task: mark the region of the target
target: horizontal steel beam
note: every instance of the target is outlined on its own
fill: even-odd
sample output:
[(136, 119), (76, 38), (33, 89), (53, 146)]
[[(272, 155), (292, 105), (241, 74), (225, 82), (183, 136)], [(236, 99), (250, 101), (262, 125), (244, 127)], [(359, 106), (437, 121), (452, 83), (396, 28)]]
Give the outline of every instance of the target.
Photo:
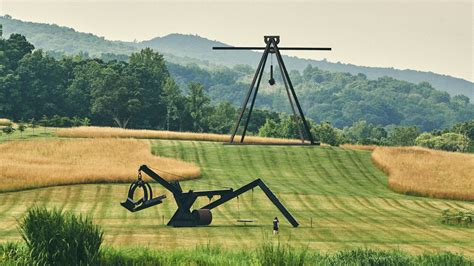
[[(279, 47), (279, 50), (313, 50), (326, 51), (330, 51), (333, 49), (329, 47)], [(213, 50), (264, 50), (267, 48), (263, 47), (212, 47)], [(270, 48), (270, 50), (273, 50), (273, 48)]]

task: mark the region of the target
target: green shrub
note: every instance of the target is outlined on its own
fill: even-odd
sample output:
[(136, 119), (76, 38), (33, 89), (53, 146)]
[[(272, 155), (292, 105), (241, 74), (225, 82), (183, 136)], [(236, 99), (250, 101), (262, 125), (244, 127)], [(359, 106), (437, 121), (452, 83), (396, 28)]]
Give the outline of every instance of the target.
[(25, 217), (20, 222), (19, 228), (22, 236), (26, 243), (32, 261), (37, 264), (58, 265), (74, 265), (91, 264), (98, 258), (100, 247), (103, 240), (103, 232), (98, 226), (94, 225), (89, 217), (77, 216), (69, 212), (63, 212), (57, 208), (50, 211), (43, 207), (39, 207), (35, 206), (27, 210)]
[(442, 212), (441, 216), (442, 220), (441, 219), (442, 223), (446, 224), (463, 225), (467, 227), (471, 226), (473, 224), (474, 220), (474, 213), (470, 211), (465, 211), (453, 209), (444, 209)]
[(332, 146), (338, 146), (343, 143), (348, 142), (347, 141), (342, 130), (332, 127), (332, 125), (328, 122), (321, 122), (321, 124), (317, 124), (312, 127), (311, 130), (313, 137), (323, 143), (328, 144)]
[(353, 250), (343, 251), (338, 252), (331, 256), (328, 256), (324, 264), (333, 265), (413, 265), (409, 262), (411, 262), (412, 257), (404, 253), (396, 251), (378, 251), (367, 249), (357, 249)]
[(469, 139), (465, 136), (461, 134), (455, 133), (445, 133), (439, 136), (435, 136), (429, 133), (423, 133), (418, 136), (415, 141), (416, 145), (433, 149), (443, 150), (450, 151), (456, 151), (463, 152), (468, 151), (469, 147)]
[(394, 127), (387, 140), (386, 141), (388, 145), (395, 146), (413, 146), (415, 143), (416, 139), (419, 135), (419, 129), (415, 126), (396, 126), (398, 127)]
[(265, 242), (260, 248), (258, 248), (256, 253), (259, 264), (264, 266), (267, 265), (304, 265), (307, 258), (308, 249), (295, 249), (288, 246), (282, 245), (279, 243), (275, 245), (269, 242)]
[(28, 260), (28, 252), (26, 248), (22, 245), (18, 243), (8, 242), (7, 243), (1, 244), (0, 245), (0, 265), (26, 265), (30, 264)]
[[(386, 251), (366, 249), (343, 250), (333, 253), (322, 253), (304, 248), (298, 248), (288, 245), (272, 244), (267, 241), (257, 249), (235, 251), (222, 249), (219, 247), (207, 245), (198, 246), (194, 249), (159, 250), (146, 248), (118, 249), (109, 247), (102, 250), (98, 260), (90, 264), (105, 266), (110, 265), (136, 266), (141, 265), (241, 265), (343, 265), (396, 265), (405, 266), (460, 265), (473, 266), (474, 262), (465, 256), (448, 252), (428, 253), (414, 255), (397, 250)], [(41, 265), (46, 264), (25, 260), (28, 256), (28, 250), (24, 245), (12, 243), (0, 244), (0, 265)]]
[(424, 254), (414, 257), (412, 265), (453, 265), (464, 266), (462, 265), (470, 266), (474, 265), (474, 262), (463, 255), (455, 254), (448, 252), (442, 252), (437, 254)]
[(15, 130), (11, 125), (9, 125), (7, 126), (3, 128), (2, 127), (2, 132), (8, 135), (13, 133)]

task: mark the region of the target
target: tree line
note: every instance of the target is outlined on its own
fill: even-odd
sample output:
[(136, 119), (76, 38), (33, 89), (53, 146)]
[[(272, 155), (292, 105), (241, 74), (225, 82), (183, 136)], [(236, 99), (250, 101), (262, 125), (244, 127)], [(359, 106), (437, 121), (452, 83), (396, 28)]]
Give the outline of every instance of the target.
[[(46, 126), (74, 126), (88, 124), (94, 125), (182, 131), (229, 133), (238, 111), (234, 103), (241, 100), (246, 89), (246, 80), (253, 71), (250, 67), (242, 66), (209, 70), (193, 66), (183, 66), (166, 63), (162, 55), (148, 48), (132, 54), (127, 61), (117, 60), (110, 54), (110, 60), (88, 58), (81, 55), (56, 59), (40, 50), (35, 50), (23, 35), (13, 34), (7, 39), (0, 39), (0, 117), (6, 117), (18, 121), (37, 121)], [(342, 73), (329, 73), (309, 66), (303, 73), (292, 71), (293, 80), (303, 105), (307, 107), (313, 134), (318, 140), (333, 145), (349, 143), (388, 145), (412, 145), (417, 143), (429, 147), (448, 149), (442, 142), (463, 141), (446, 133), (460, 134), (472, 139), (471, 135), (463, 133), (454, 126), (451, 131), (439, 133), (441, 128), (451, 128), (452, 121), (468, 121), (474, 117), (474, 107), (465, 96), (452, 97), (433, 89), (427, 84), (411, 84), (387, 78), (369, 82), (363, 75), (354, 76)], [(249, 134), (264, 136), (289, 138), (298, 137), (296, 120), (288, 114), (256, 109), (253, 114), (248, 130)], [(284, 105), (280, 102), (285, 99), (274, 92), (258, 94), (257, 105), (278, 110), (273, 104)], [(309, 98), (318, 104), (308, 105)], [(433, 131), (426, 134), (419, 136), (422, 131)], [(314, 120), (314, 107), (318, 110)]]
[[(337, 128), (351, 127), (356, 122), (364, 120), (372, 124), (386, 126), (400, 125), (407, 126), (416, 126), (423, 131), (428, 131), (452, 127), (456, 123), (463, 122), (474, 119), (474, 105), (467, 96), (459, 95), (451, 97), (448, 93), (436, 90), (427, 81), (416, 84), (385, 77), (370, 81), (364, 74), (353, 75), (346, 73), (333, 73), (309, 66), (303, 72), (291, 71), (290, 76), (306, 115), (313, 120), (318, 122), (327, 121)], [(197, 80), (205, 85), (205, 90), (215, 102), (229, 101), (235, 105), (240, 103), (246, 92), (254, 72), (252, 68), (245, 66), (236, 66), (232, 68), (219, 68), (207, 69), (194, 65), (183, 66), (169, 63), (168, 68), (174, 79), (183, 86), (190, 81)], [(291, 113), (285, 90), (278, 71), (275, 72), (276, 85), (270, 86), (263, 80), (259, 95), (256, 100), (256, 104), (259, 108)]]
[[(55, 59), (40, 50), (34, 50), (34, 46), (29, 43), (23, 35), (13, 34), (7, 39), (0, 39), (0, 117), (7, 117), (16, 121), (25, 120), (48, 121), (47, 125), (64, 126), (73, 125), (75, 120), (87, 118), (94, 125), (186, 131), (203, 132), (228, 133), (237, 111), (228, 101), (213, 105), (202, 84), (189, 81), (183, 90), (170, 75), (162, 55), (150, 49), (146, 48), (130, 56), (127, 62), (115, 60), (106, 61), (78, 56)], [(266, 119), (277, 116), (271, 111), (255, 110), (255, 118), (248, 128), (255, 133)]]
[[(356, 122), (350, 126), (341, 129), (334, 127), (328, 122), (322, 122), (318, 124), (311, 120), (309, 120), (312, 136), (319, 141), (334, 146), (345, 144), (374, 145), (383, 146), (420, 146), (429, 148), (449, 151), (470, 152), (474, 152), (474, 120), (458, 123), (451, 127), (440, 130), (434, 130), (430, 132), (424, 132), (417, 126), (385, 126), (371, 124), (364, 120)], [(259, 129), (258, 134), (264, 137), (297, 138), (299, 137), (297, 120), (289, 116), (281, 114), (278, 120), (268, 119), (264, 125)]]

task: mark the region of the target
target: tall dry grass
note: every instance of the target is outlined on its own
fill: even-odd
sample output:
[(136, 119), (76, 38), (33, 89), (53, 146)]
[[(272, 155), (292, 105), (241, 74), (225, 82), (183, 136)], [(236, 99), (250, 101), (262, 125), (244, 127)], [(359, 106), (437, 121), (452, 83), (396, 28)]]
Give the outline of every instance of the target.
[(174, 159), (155, 156), (151, 154), (149, 142), (140, 140), (110, 139), (84, 139), (82, 140), (53, 140), (13, 141), (0, 144), (0, 191), (9, 191), (48, 186), (85, 183), (120, 182), (129, 182), (136, 179), (138, 167), (143, 164), (147, 164), (168, 180), (194, 178), (200, 176), (200, 169), (193, 164)]
[(7, 126), (12, 124), (12, 121), (8, 119), (4, 118), (0, 118), (0, 126)]
[[(73, 128), (63, 128), (57, 130), (57, 136), (61, 137), (78, 138), (128, 138), (151, 139), (162, 139), (185, 140), (211, 141), (222, 142), (228, 142), (231, 135), (204, 133), (181, 132), (154, 130), (146, 130), (126, 129), (107, 127), (75, 127)], [(246, 136), (244, 140), (245, 143), (299, 143), (302, 141), (295, 139), (270, 138), (251, 136)], [(236, 136), (234, 141), (240, 141), (240, 136)]]
[(349, 144), (344, 144), (339, 147), (350, 149), (359, 150), (360, 150), (372, 151), (379, 146), (373, 145), (367, 145)]
[(416, 147), (377, 147), (372, 154), (372, 159), (376, 165), (389, 175), (388, 183), (390, 188), (397, 192), (401, 193), (447, 199), (474, 200), (474, 155), (452, 152), (439, 151)]

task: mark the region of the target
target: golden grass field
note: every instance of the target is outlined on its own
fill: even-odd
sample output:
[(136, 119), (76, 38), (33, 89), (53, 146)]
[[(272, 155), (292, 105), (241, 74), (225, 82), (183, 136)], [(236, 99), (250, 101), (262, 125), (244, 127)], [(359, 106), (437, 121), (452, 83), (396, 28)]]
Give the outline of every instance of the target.
[(378, 146), (374, 145), (367, 145), (349, 144), (344, 144), (340, 146), (343, 148), (358, 150), (362, 150), (371, 151), (375, 150)]
[(0, 192), (56, 185), (91, 183), (129, 182), (136, 179), (138, 166), (145, 163), (151, 167), (158, 167), (157, 172), (165, 178), (173, 180), (184, 178), (197, 178), (200, 174), (200, 169), (193, 164), (180, 161), (175, 159), (159, 157), (151, 154), (150, 142), (143, 140), (121, 139), (87, 139), (65, 140), (52, 139), (48, 140), (22, 141), (12, 141), (0, 144)]
[[(141, 130), (127, 129), (108, 127), (76, 127), (72, 128), (64, 128), (58, 129), (56, 133), (58, 137), (81, 138), (128, 138), (153, 139), (189, 140), (225, 142), (229, 141), (231, 135), (204, 133), (181, 132), (154, 130)], [(302, 141), (295, 139), (269, 138), (252, 136), (246, 136), (244, 143), (299, 143)], [(240, 136), (236, 136), (234, 140), (237, 142), (240, 141)]]
[(12, 124), (12, 122), (8, 119), (4, 118), (0, 118), (0, 126), (7, 126)]
[(396, 192), (438, 198), (466, 200), (474, 200), (474, 154), (470, 154), (432, 150), (418, 147), (377, 147), (372, 154), (372, 160), (377, 166), (389, 175), (388, 186)]

